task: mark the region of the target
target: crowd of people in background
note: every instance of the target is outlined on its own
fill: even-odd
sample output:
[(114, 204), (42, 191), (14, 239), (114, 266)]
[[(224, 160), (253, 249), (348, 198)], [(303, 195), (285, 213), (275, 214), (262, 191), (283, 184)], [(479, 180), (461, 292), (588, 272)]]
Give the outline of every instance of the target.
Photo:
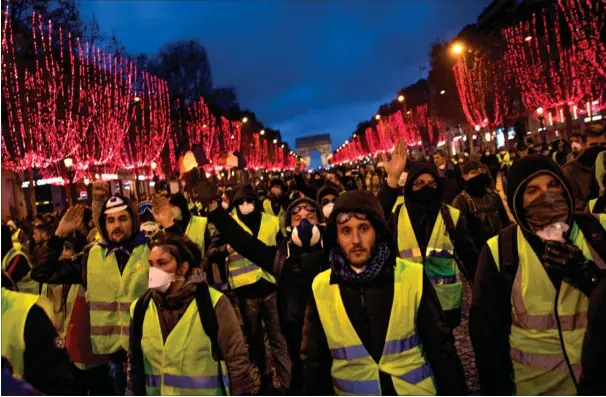
[(182, 174), (183, 191), (173, 192), (158, 183), (158, 194), (132, 202), (120, 194), (111, 195), (107, 183), (94, 182), (91, 205), (73, 205), (63, 214), (41, 214), (21, 220), (2, 220), (2, 348), (3, 394), (7, 383), (24, 394), (77, 395), (291, 394), (296, 395), (440, 394), (463, 395), (470, 393), (453, 335), (464, 314), (462, 298), (464, 283), (472, 286), (469, 328), (482, 394), (606, 394), (606, 135), (603, 123), (592, 123), (582, 132), (541, 145), (528, 138), (525, 146), (509, 149), (487, 146), (478, 153), (463, 152), (451, 157), (440, 147), (429, 155), (410, 151), (403, 140), (377, 159), (306, 171), (299, 162), (293, 172), (279, 174), (238, 171), (234, 178), (205, 177), (197, 167)]

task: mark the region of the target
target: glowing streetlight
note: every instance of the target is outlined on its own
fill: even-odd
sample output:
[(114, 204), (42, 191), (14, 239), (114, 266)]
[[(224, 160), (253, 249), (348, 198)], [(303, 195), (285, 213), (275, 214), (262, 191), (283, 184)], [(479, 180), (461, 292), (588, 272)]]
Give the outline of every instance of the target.
[(528, 36), (523, 39), (527, 42), (530, 42), (533, 38), (532, 36)]
[(64, 164), (67, 169), (71, 169), (73, 166), (73, 161), (71, 157), (68, 157), (64, 159)]
[(207, 128), (207, 124), (203, 124), (203, 128)]
[(353, 136), (353, 138), (356, 138), (357, 136), (358, 135), (354, 133)]
[(90, 184), (90, 180), (87, 178), (85, 178), (84, 181), (85, 186), (88, 186)]
[(377, 114), (375, 117), (376, 120), (380, 120), (381, 118), (380, 114)]
[(452, 53), (456, 55), (457, 55), (461, 54), (464, 50), (464, 46), (463, 45), (459, 43), (455, 43), (451, 48)]
[(158, 167), (157, 166), (156, 162), (151, 162), (150, 166), (152, 170), (154, 170)]
[(544, 111), (545, 110), (541, 107), (538, 107), (536, 111), (538, 115), (543, 115)]
[(245, 116), (242, 120), (242, 123), (247, 123), (248, 122), (248, 118), (246, 117)]
[(135, 102), (139, 102), (140, 101), (140, 97), (139, 96), (135, 96), (134, 100)]
[(260, 133), (261, 137), (262, 136), (265, 134), (265, 130), (261, 130)]
[(398, 101), (400, 102), (404, 102), (405, 98), (403, 95), (399, 95), (398, 97)]
[(281, 148), (284, 148), (286, 146), (283, 144), (282, 143)]
[(273, 142), (275, 144), (277, 144), (278, 140), (276, 139), (274, 139)]
[(481, 127), (479, 125), (475, 125), (475, 131), (478, 132), (479, 132)]
[(445, 90), (441, 90), (440, 93), (442, 95), (443, 95), (447, 92)]

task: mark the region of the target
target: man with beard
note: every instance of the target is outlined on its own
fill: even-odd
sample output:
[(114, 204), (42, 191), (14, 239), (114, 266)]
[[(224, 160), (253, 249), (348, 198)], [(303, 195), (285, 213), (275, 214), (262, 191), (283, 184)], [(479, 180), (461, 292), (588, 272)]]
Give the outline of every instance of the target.
[[(221, 263), (221, 254), (228, 268), (230, 288), (235, 291), (244, 324), (244, 330), (249, 346), (250, 361), (257, 365), (262, 375), (262, 392), (269, 392), (271, 385), (271, 372), (266, 374), (265, 346), (261, 324), (264, 323), (268, 336), (272, 356), (281, 391), (287, 391), (290, 382), (291, 365), (285, 340), (281, 332), (278, 313), (276, 280), (273, 268), (275, 254), (267, 256), (267, 250), (255, 249), (261, 246), (274, 247), (282, 241), (278, 218), (263, 211), (253, 188), (249, 185), (241, 185), (235, 189), (233, 197), (233, 218), (215, 202), (210, 204), (209, 221), (218, 229), (209, 248), (209, 258), (212, 262)], [(217, 242), (225, 243), (225, 249), (213, 246)]]
[[(505, 229), (497, 236), (490, 239), (481, 254), (475, 279), (470, 317), (470, 334), (476, 357), (482, 394), (552, 395), (557, 394), (567, 395), (578, 394), (577, 385), (580, 377), (581, 349), (587, 326), (588, 297), (605, 272), (598, 268), (604, 266), (605, 249), (604, 240), (606, 217), (600, 214), (600, 221), (590, 215), (580, 214), (573, 217), (574, 199), (562, 172), (552, 160), (539, 155), (529, 155), (513, 165), (509, 173), (508, 202), (517, 223)], [(603, 335), (593, 337), (604, 339)]]
[[(78, 206), (70, 208), (60, 222), (54, 234), (40, 251), (32, 276), (35, 280), (50, 284), (81, 285), (68, 302), (74, 309), (68, 320), (67, 348), (70, 352), (90, 353), (92, 357), (82, 357), (73, 361), (88, 359), (98, 362), (94, 357), (108, 355), (115, 368), (114, 391), (122, 396), (126, 386), (126, 354), (128, 347), (128, 329), (130, 321), (129, 306), (148, 289), (148, 259), (149, 249), (143, 232), (139, 231), (138, 218), (126, 197), (115, 195), (102, 202), (103, 193), (97, 194), (98, 189), (107, 192), (107, 185), (99, 186), (93, 186), (93, 195), (101, 204), (98, 225), (103, 241), (87, 246), (85, 250), (74, 256), (60, 258), (66, 237), (83, 226), (84, 207)], [(170, 232), (179, 233), (179, 228), (174, 226), (169, 205), (164, 205), (155, 220)], [(70, 349), (70, 342), (90, 347), (88, 352), (84, 349)], [(89, 338), (82, 334), (85, 330), (89, 331)], [(101, 370), (97, 367), (99, 374), (108, 374)]]
[(398, 258), (396, 245), (391, 236), (380, 205), (374, 195), (368, 191), (356, 190), (339, 196), (329, 219), (324, 237), (324, 267), (329, 269), (317, 275), (312, 284), (313, 294), (307, 307), (301, 352), (303, 364), (303, 395), (347, 394), (352, 395), (446, 394), (463, 395), (467, 393), (463, 370), (455, 349), (453, 336), (439, 307), (437, 296), (419, 264)]
[(43, 244), (49, 239), (52, 233), (51, 226), (46, 223), (41, 223), (34, 226), (34, 229), (32, 238), (34, 243), (31, 252), (31, 257), (34, 262), (38, 251)]
[(488, 239), (498, 234), (502, 229), (510, 224), (509, 218), (498, 193), (491, 189), (492, 181), (485, 167), (479, 162), (475, 160), (471, 160), (461, 166), (464, 183), (464, 191), (457, 196), (453, 202), (453, 207), (461, 211), (461, 214), (468, 220), (468, 230), (474, 241), (475, 246), (480, 250)]
[(410, 167), (404, 190), (404, 203), (393, 207), (402, 191), (398, 185), (398, 180), (406, 165), (406, 144), (400, 140), (394, 149), (391, 160), (383, 159), (388, 177), (379, 194), (379, 198), (384, 212), (393, 213), (391, 221), (391, 229), (397, 242), (400, 257), (422, 264), (429, 279), (435, 289), (449, 324), (453, 328), (461, 323), (461, 309), (462, 289), (461, 272), (469, 280), (473, 280), (478, 254), (473, 241), (467, 229), (467, 221), (460, 211), (443, 202), (443, 181), (440, 177), (436, 168), (428, 164), (416, 163)]
[[(216, 222), (219, 230), (226, 238), (230, 246), (252, 262), (262, 267), (275, 277), (278, 287), (278, 304), (281, 327), (285, 337), (292, 366), (292, 378), (289, 389), (290, 394), (301, 394), (301, 386), (300, 348), (305, 309), (311, 290), (312, 279), (319, 273), (321, 263), (320, 224), (323, 220), (322, 211), (314, 201), (308, 198), (301, 198), (293, 202), (288, 208), (285, 215), (290, 238), (277, 246), (268, 245), (249, 234), (223, 211), (219, 210), (210, 213), (209, 218)], [(214, 209), (214, 203), (209, 208)]]
[(188, 202), (184, 195), (180, 193), (175, 193), (169, 200), (174, 221), (184, 235), (197, 244), (202, 253), (205, 253), (205, 241), (210, 241), (210, 236), (207, 230), (207, 218), (202, 216), (192, 215), (188, 207)]
[(598, 197), (598, 188), (595, 179), (594, 167), (598, 154), (606, 149), (606, 133), (604, 129), (604, 123), (596, 122), (587, 124), (586, 133), (586, 147), (582, 153), (574, 160), (565, 164), (562, 168), (565, 177), (570, 185), (572, 193), (575, 199), (575, 208), (578, 212), (584, 210), (589, 200)]

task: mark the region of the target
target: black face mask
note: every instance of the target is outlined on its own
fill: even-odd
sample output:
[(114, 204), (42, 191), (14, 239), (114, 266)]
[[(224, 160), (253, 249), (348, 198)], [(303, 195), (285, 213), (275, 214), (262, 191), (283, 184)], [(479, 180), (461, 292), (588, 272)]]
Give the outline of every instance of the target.
[(465, 191), (472, 196), (480, 197), (486, 195), (486, 190), (490, 183), (490, 178), (485, 172), (476, 176), (465, 182)]
[(415, 191), (411, 191), (409, 195), (410, 200), (416, 204), (424, 206), (428, 206), (436, 204), (440, 199), (439, 195), (438, 190), (429, 186), (425, 186), (419, 190)]

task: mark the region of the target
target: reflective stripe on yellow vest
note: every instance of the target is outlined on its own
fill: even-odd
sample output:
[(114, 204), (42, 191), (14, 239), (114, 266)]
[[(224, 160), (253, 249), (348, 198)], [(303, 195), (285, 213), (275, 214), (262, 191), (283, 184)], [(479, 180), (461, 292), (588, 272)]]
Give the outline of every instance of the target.
[(88, 282), (86, 296), (90, 309), (91, 341), (94, 354), (110, 354), (122, 349), (128, 350), (129, 310), (131, 303), (142, 295), (148, 288), (148, 261), (149, 249), (146, 243), (138, 246), (133, 250), (121, 276), (114, 252), (107, 256), (108, 250), (97, 244), (90, 249), (87, 265), (87, 278)]
[[(512, 324), (509, 339), (511, 357), (517, 394), (522, 395), (562, 394), (569, 395), (577, 393), (562, 352), (557, 322), (554, 311), (556, 291), (540, 260), (524, 236), (520, 228), (517, 229), (517, 245), (519, 264), (513, 284), (511, 295), (512, 309)], [(562, 281), (558, 303), (558, 311), (565, 348), (577, 380), (580, 380), (582, 344), (587, 325), (587, 312), (589, 300), (583, 293)], [(574, 223), (571, 234), (571, 239), (583, 252), (586, 258), (592, 259), (589, 246), (578, 226)], [(487, 242), (498, 269), (500, 267), (498, 235)]]
[[(164, 342), (157, 309), (153, 299), (151, 299), (147, 308), (143, 322), (141, 345), (146, 379), (146, 395), (222, 395), (221, 380), (228, 392), (229, 378), (225, 362), (221, 362), (221, 373), (219, 373), (219, 363), (213, 359), (211, 352), (211, 340), (204, 331), (201, 322), (196, 300), (192, 301), (183, 315)], [(223, 294), (209, 287), (213, 308)], [(131, 318), (134, 312), (136, 301), (130, 307)]]
[[(275, 278), (269, 273), (236, 252), (228, 256), (229, 268), (229, 282), (232, 289), (256, 283), (262, 278), (272, 283), (276, 283)], [(279, 231), (279, 222), (277, 217), (265, 213), (261, 213), (261, 222), (257, 238), (267, 246), (276, 246), (276, 236)], [(234, 220), (247, 232), (252, 235), (251, 230), (238, 218), (237, 214), (233, 214)]]
[(207, 222), (207, 218), (198, 216), (192, 216), (188, 224), (185, 234), (188, 238), (198, 245), (201, 251), (203, 255), (205, 251), (205, 241), (204, 241)]
[(272, 207), (270, 198), (263, 201), (263, 208), (264, 212), (270, 215), (278, 217), (280, 230), (285, 237), (287, 234), (285, 224), (285, 213), (284, 209), (280, 206), (280, 210), (279, 210), (278, 214), (275, 214)]
[[(20, 293), (21, 292), (33, 294), (39, 294), (41, 284), (31, 279), (31, 275), (29, 271), (17, 284), (17, 287)], [(20, 245), (14, 245), (12, 249), (6, 254), (2, 261), (2, 270), (8, 272), (8, 268), (11, 262), (16, 256), (21, 255), (26, 259), (28, 264), (31, 270), (31, 264), (28, 255), (21, 250)]]
[(416, 327), (416, 318), (423, 287), (423, 268), (420, 264), (397, 258), (394, 274), (394, 298), (383, 353), (378, 365), (372, 358), (362, 343), (346, 313), (338, 284), (330, 284), (331, 269), (319, 274), (313, 281), (312, 288), (318, 312), (332, 355), (332, 365), (331, 372), (335, 393), (339, 395), (381, 395), (379, 371), (391, 375), (397, 395), (436, 395), (431, 367), (424, 357)]
[[(397, 240), (400, 257), (419, 263), (424, 263), (424, 269), (437, 294), (443, 310), (461, 309), (462, 286), (461, 276), (454, 257), (454, 247), (447, 233), (446, 227), (440, 211), (437, 217), (426, 249), (424, 261), (405, 205), (402, 205), (398, 218)], [(460, 212), (451, 206), (447, 206), (454, 224), (456, 226)]]
[(24, 333), (27, 317), (31, 308), (35, 305), (40, 306), (50, 318), (52, 315), (52, 307), (50, 303), (47, 299), (38, 295), (11, 291), (4, 288), (1, 289), (2, 322), (1, 355), (9, 361), (13, 370), (13, 376), (17, 379), (22, 379), (24, 374), (24, 367), (25, 337)]

